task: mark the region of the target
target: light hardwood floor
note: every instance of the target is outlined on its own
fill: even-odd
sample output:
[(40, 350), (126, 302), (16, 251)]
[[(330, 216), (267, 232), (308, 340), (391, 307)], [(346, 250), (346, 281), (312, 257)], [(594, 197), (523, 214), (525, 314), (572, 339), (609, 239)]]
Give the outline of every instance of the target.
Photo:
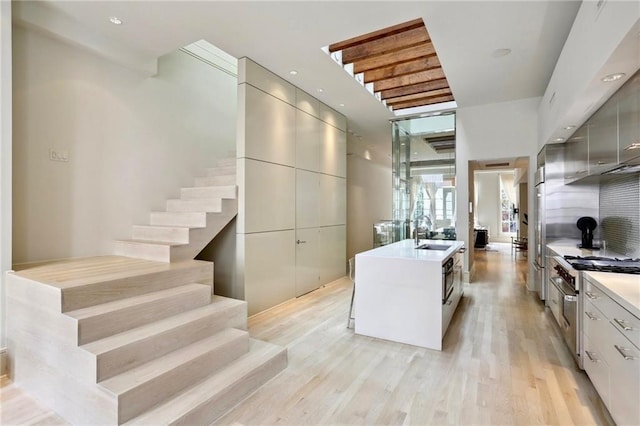
[[(439, 424), (522, 425), (543, 424), (566, 425), (608, 424), (609, 420), (595, 391), (585, 373), (577, 368), (548, 312), (534, 294), (526, 290), (527, 259), (519, 255), (515, 263), (507, 245), (496, 252), (476, 252), (476, 281), (465, 285), (465, 295), (444, 340), (444, 350), (440, 352), (355, 335), (346, 325), (351, 288), (349, 281), (345, 278), (314, 292), (250, 318), (249, 329), (252, 337), (288, 347), (288, 368), (219, 420), (216, 424), (275, 424), (290, 425), (313, 424)], [(5, 380), (2, 384), (2, 424), (63, 424), (61, 420)]]

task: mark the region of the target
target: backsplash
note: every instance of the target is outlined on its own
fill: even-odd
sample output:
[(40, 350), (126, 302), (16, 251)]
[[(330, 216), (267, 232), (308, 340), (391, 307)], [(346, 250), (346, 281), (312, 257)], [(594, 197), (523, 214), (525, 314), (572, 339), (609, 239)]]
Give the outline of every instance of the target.
[(607, 248), (630, 257), (640, 257), (640, 174), (635, 174), (617, 176), (613, 175), (602, 178), (600, 185), (600, 216), (601, 238), (606, 241)]

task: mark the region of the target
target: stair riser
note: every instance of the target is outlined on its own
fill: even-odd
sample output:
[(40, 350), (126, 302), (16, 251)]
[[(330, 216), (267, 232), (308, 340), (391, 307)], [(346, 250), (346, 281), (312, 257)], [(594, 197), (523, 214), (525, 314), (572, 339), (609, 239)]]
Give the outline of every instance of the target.
[(213, 262), (199, 262), (197, 266), (191, 266), (183, 268), (173, 268), (166, 271), (138, 275), (70, 288), (63, 289), (62, 304), (62, 311), (65, 312), (125, 298), (192, 283), (197, 283), (213, 285)]
[(181, 325), (163, 333), (144, 338), (106, 353), (97, 356), (97, 382), (102, 381), (156, 358), (216, 333), (223, 329), (228, 328), (246, 329), (246, 304), (233, 306), (229, 308)]
[(161, 262), (171, 262), (171, 246), (167, 245), (153, 244), (147, 244), (143, 242), (121, 241), (116, 241), (114, 251), (116, 255)]
[(236, 176), (234, 172), (233, 174), (225, 175), (212, 176), (202, 177), (195, 178), (195, 186), (200, 187), (204, 186), (206, 187), (210, 186), (223, 185), (236, 185)]
[(210, 168), (206, 170), (206, 176), (214, 176), (227, 175), (231, 175), (236, 173), (236, 167), (237, 166), (234, 165), (230, 166), (224, 166), (220, 167)]
[(200, 187), (186, 188), (181, 188), (181, 199), (184, 200), (211, 199), (220, 198), (229, 199), (233, 199), (237, 198), (237, 191), (236, 186), (230, 185), (225, 186)]
[(180, 227), (199, 228), (206, 227), (207, 222), (206, 217), (206, 213), (202, 212), (154, 212), (150, 214), (150, 224), (153, 226), (173, 226)]
[(167, 200), (166, 208), (168, 212), (220, 212), (222, 208), (222, 200), (219, 198), (215, 199), (182, 200)]
[(145, 303), (130, 306), (114, 311), (78, 320), (78, 338), (79, 344), (84, 344), (162, 319), (188, 310), (207, 305), (210, 300), (210, 290), (207, 286), (198, 289)]
[(189, 243), (189, 229), (182, 227), (172, 227), (150, 226), (133, 226), (132, 239), (138, 240), (170, 242), (174, 243), (187, 244)]
[(166, 373), (146, 382), (119, 396), (118, 416), (119, 423), (123, 423), (144, 412), (150, 408), (174, 395), (192, 384), (221, 369), (226, 365), (249, 351), (249, 341), (248, 334), (243, 334), (242, 337), (233, 339), (222, 345), (218, 345), (215, 349), (187, 362), (178, 368), (174, 368)]
[(246, 375), (244, 379), (229, 386), (206, 404), (202, 404), (193, 408), (189, 413), (169, 423), (171, 425), (185, 425), (210, 424), (228, 411), (286, 368), (287, 364), (287, 351), (283, 351)]
[(235, 167), (237, 163), (237, 159), (235, 157), (233, 158), (227, 158), (221, 159), (216, 162), (217, 167)]

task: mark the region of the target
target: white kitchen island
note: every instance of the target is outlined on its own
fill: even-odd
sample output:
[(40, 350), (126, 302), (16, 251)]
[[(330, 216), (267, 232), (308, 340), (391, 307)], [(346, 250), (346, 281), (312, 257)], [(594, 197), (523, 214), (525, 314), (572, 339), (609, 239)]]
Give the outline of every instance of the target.
[[(460, 241), (434, 240), (420, 240), (419, 244), (449, 245), (445, 251), (416, 249), (415, 240), (405, 240), (356, 254), (355, 334), (359, 334), (438, 350), (442, 350), (442, 339), (462, 295), (462, 248), (465, 244)], [(443, 304), (443, 263), (454, 258), (454, 288), (451, 295)]]

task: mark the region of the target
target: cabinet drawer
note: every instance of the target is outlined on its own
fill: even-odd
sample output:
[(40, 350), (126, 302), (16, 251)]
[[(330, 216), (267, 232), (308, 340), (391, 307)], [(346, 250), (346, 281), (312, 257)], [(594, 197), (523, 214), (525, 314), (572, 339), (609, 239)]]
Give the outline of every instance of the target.
[(636, 346), (640, 348), (640, 319), (636, 317), (617, 303), (596, 286), (587, 279), (586, 282), (585, 300), (595, 305), (613, 325)]
[(584, 348), (584, 368), (586, 372), (605, 405), (610, 410), (610, 398), (611, 392), (609, 367), (602, 353), (602, 344), (594, 346), (594, 341), (587, 336), (586, 335), (583, 342)]
[(560, 318), (562, 305), (562, 296), (560, 292), (550, 280), (548, 286), (548, 291), (549, 307), (555, 319), (557, 324), (561, 324)]
[(584, 300), (584, 309), (582, 321), (583, 329), (583, 334), (594, 342), (600, 342), (606, 338), (606, 334), (610, 331), (610, 325), (607, 318), (588, 300)]
[(610, 325), (609, 338), (609, 345), (605, 348), (608, 352), (605, 357), (607, 359), (610, 371), (610, 398), (611, 402), (610, 409), (613, 418), (618, 425), (640, 425), (640, 349), (631, 344), (627, 338), (612, 325)]

